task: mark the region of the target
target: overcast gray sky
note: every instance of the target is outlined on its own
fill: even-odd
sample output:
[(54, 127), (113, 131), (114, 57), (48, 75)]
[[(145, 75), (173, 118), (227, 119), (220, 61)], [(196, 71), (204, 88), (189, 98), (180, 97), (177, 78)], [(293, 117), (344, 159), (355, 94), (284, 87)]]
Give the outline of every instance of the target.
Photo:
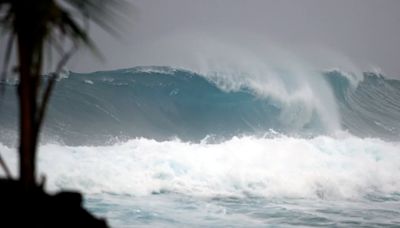
[[(229, 47), (236, 46), (245, 52), (262, 51), (269, 52), (269, 58), (280, 55), (278, 51), (274, 52), (271, 48), (259, 49), (260, 45), (272, 46), (294, 55), (299, 59), (304, 58), (308, 62), (321, 64), (321, 67), (341, 67), (347, 65), (364, 71), (379, 68), (389, 76), (400, 78), (400, 0), (211, 0), (132, 0), (135, 9), (121, 28), (121, 39), (116, 39), (94, 27), (91, 32), (95, 40), (106, 58), (103, 63), (87, 53), (82, 52), (75, 56), (68, 66), (72, 71), (90, 71), (130, 67), (138, 65), (179, 64), (182, 59), (193, 58), (194, 54), (190, 57), (187, 53), (209, 48), (216, 51), (210, 55), (225, 51), (218, 46), (229, 43)], [(240, 51), (230, 51), (229, 55), (240, 55)]]

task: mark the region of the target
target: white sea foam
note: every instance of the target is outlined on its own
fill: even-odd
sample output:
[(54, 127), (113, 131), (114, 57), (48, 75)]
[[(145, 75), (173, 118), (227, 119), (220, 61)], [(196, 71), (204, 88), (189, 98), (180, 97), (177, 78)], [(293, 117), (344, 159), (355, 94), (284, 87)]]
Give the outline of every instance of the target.
[(69, 77), (71, 73), (66, 67), (65, 69), (63, 69), (58, 75), (58, 79), (56, 80), (60, 80), (69, 78)]
[[(175, 141), (158, 142), (150, 139), (137, 139), (109, 146), (91, 146), (71, 147), (52, 144), (43, 145), (40, 149), (39, 162), (41, 173), (45, 173), (48, 178), (47, 188), (54, 190), (61, 188), (77, 189), (89, 193), (108, 192), (118, 194), (145, 195), (166, 191), (176, 192), (190, 195), (210, 197), (217, 196), (238, 196), (253, 195), (263, 197), (345, 198), (360, 198), (366, 195), (375, 193), (388, 194), (398, 192), (400, 188), (400, 162), (399, 143), (384, 142), (378, 139), (363, 139), (348, 136), (340, 139), (322, 136), (311, 139), (305, 139), (280, 136), (275, 138), (236, 137), (218, 144), (209, 144), (205, 142), (198, 144)], [(12, 166), (15, 175), (16, 154), (13, 149), (0, 144), (0, 152)]]
[(95, 83), (91, 80), (84, 80), (84, 83), (92, 85)]
[(139, 72), (144, 73), (155, 73), (171, 75), (176, 71), (176, 69), (171, 67), (167, 67), (151, 66), (139, 66), (129, 69), (125, 69), (124, 72), (127, 73), (135, 73)]

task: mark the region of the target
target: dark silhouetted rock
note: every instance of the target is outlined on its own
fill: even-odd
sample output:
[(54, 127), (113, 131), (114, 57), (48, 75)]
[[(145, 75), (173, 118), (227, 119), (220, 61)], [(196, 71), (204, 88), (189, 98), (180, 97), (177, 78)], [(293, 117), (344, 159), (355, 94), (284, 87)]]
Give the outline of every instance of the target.
[(0, 227), (86, 227), (102, 228), (108, 226), (104, 220), (96, 218), (82, 207), (82, 194), (75, 192), (61, 192), (54, 195), (51, 195), (45, 192), (42, 188), (38, 187), (32, 191), (26, 192), (18, 181), (0, 179)]

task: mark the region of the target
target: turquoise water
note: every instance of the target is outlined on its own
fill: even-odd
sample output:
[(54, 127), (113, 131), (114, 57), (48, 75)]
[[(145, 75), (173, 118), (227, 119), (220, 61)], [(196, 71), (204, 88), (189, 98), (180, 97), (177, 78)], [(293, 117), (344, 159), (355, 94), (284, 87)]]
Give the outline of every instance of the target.
[(123, 196), (106, 194), (87, 196), (86, 207), (98, 216), (108, 218), (109, 224), (113, 227), (307, 227), (312, 226), (329, 227), (400, 227), (400, 195), (383, 196), (360, 200), (337, 200), (281, 198), (258, 198), (254, 197), (238, 198), (225, 198), (221, 197), (207, 198), (199, 198), (170, 193), (166, 193), (143, 197)]
[[(233, 76), (212, 72), (206, 75), (187, 70), (168, 67), (134, 67), (136, 68), (88, 73), (77, 73), (69, 72), (59, 80), (52, 97), (43, 133), (42, 141), (58, 142), (70, 145), (102, 145), (139, 137), (161, 140), (179, 139), (198, 142), (207, 137), (212, 137), (217, 141), (229, 139), (234, 136), (249, 135), (263, 136), (271, 130), (287, 135), (301, 137), (328, 135), (343, 130), (360, 137), (375, 137), (397, 141), (400, 136), (400, 81), (388, 79), (378, 74), (366, 73), (356, 83), (340, 71), (314, 72), (305, 78), (295, 73), (283, 72), (277, 75), (252, 78), (248, 75)], [(6, 94), (2, 104), (4, 108), (0, 115), (0, 142), (9, 143), (13, 141), (13, 137), (9, 136), (15, 128), (17, 117), (16, 113), (14, 85), (10, 82), (1, 86), (6, 86)]]

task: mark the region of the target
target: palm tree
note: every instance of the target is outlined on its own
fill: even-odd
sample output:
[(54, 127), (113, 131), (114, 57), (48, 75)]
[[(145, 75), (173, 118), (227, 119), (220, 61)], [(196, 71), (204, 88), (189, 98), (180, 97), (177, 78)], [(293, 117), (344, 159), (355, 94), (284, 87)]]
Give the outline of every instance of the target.
[[(79, 45), (84, 45), (95, 51), (93, 43), (86, 32), (90, 20), (109, 32), (114, 32), (110, 23), (110, 19), (115, 13), (115, 6), (121, 6), (119, 2), (107, 0), (0, 0), (0, 22), (9, 35), (8, 44), (5, 51), (5, 70), (16, 44), (17, 68), (19, 83), (17, 92), (19, 99), (19, 169), (20, 179), (25, 189), (29, 190), (37, 186), (36, 175), (36, 158), (40, 129), (42, 125), (50, 95), (58, 73)], [(49, 49), (57, 52), (60, 56), (55, 72), (50, 78), (45, 80), (42, 76), (42, 69), (45, 59), (44, 52)]]

